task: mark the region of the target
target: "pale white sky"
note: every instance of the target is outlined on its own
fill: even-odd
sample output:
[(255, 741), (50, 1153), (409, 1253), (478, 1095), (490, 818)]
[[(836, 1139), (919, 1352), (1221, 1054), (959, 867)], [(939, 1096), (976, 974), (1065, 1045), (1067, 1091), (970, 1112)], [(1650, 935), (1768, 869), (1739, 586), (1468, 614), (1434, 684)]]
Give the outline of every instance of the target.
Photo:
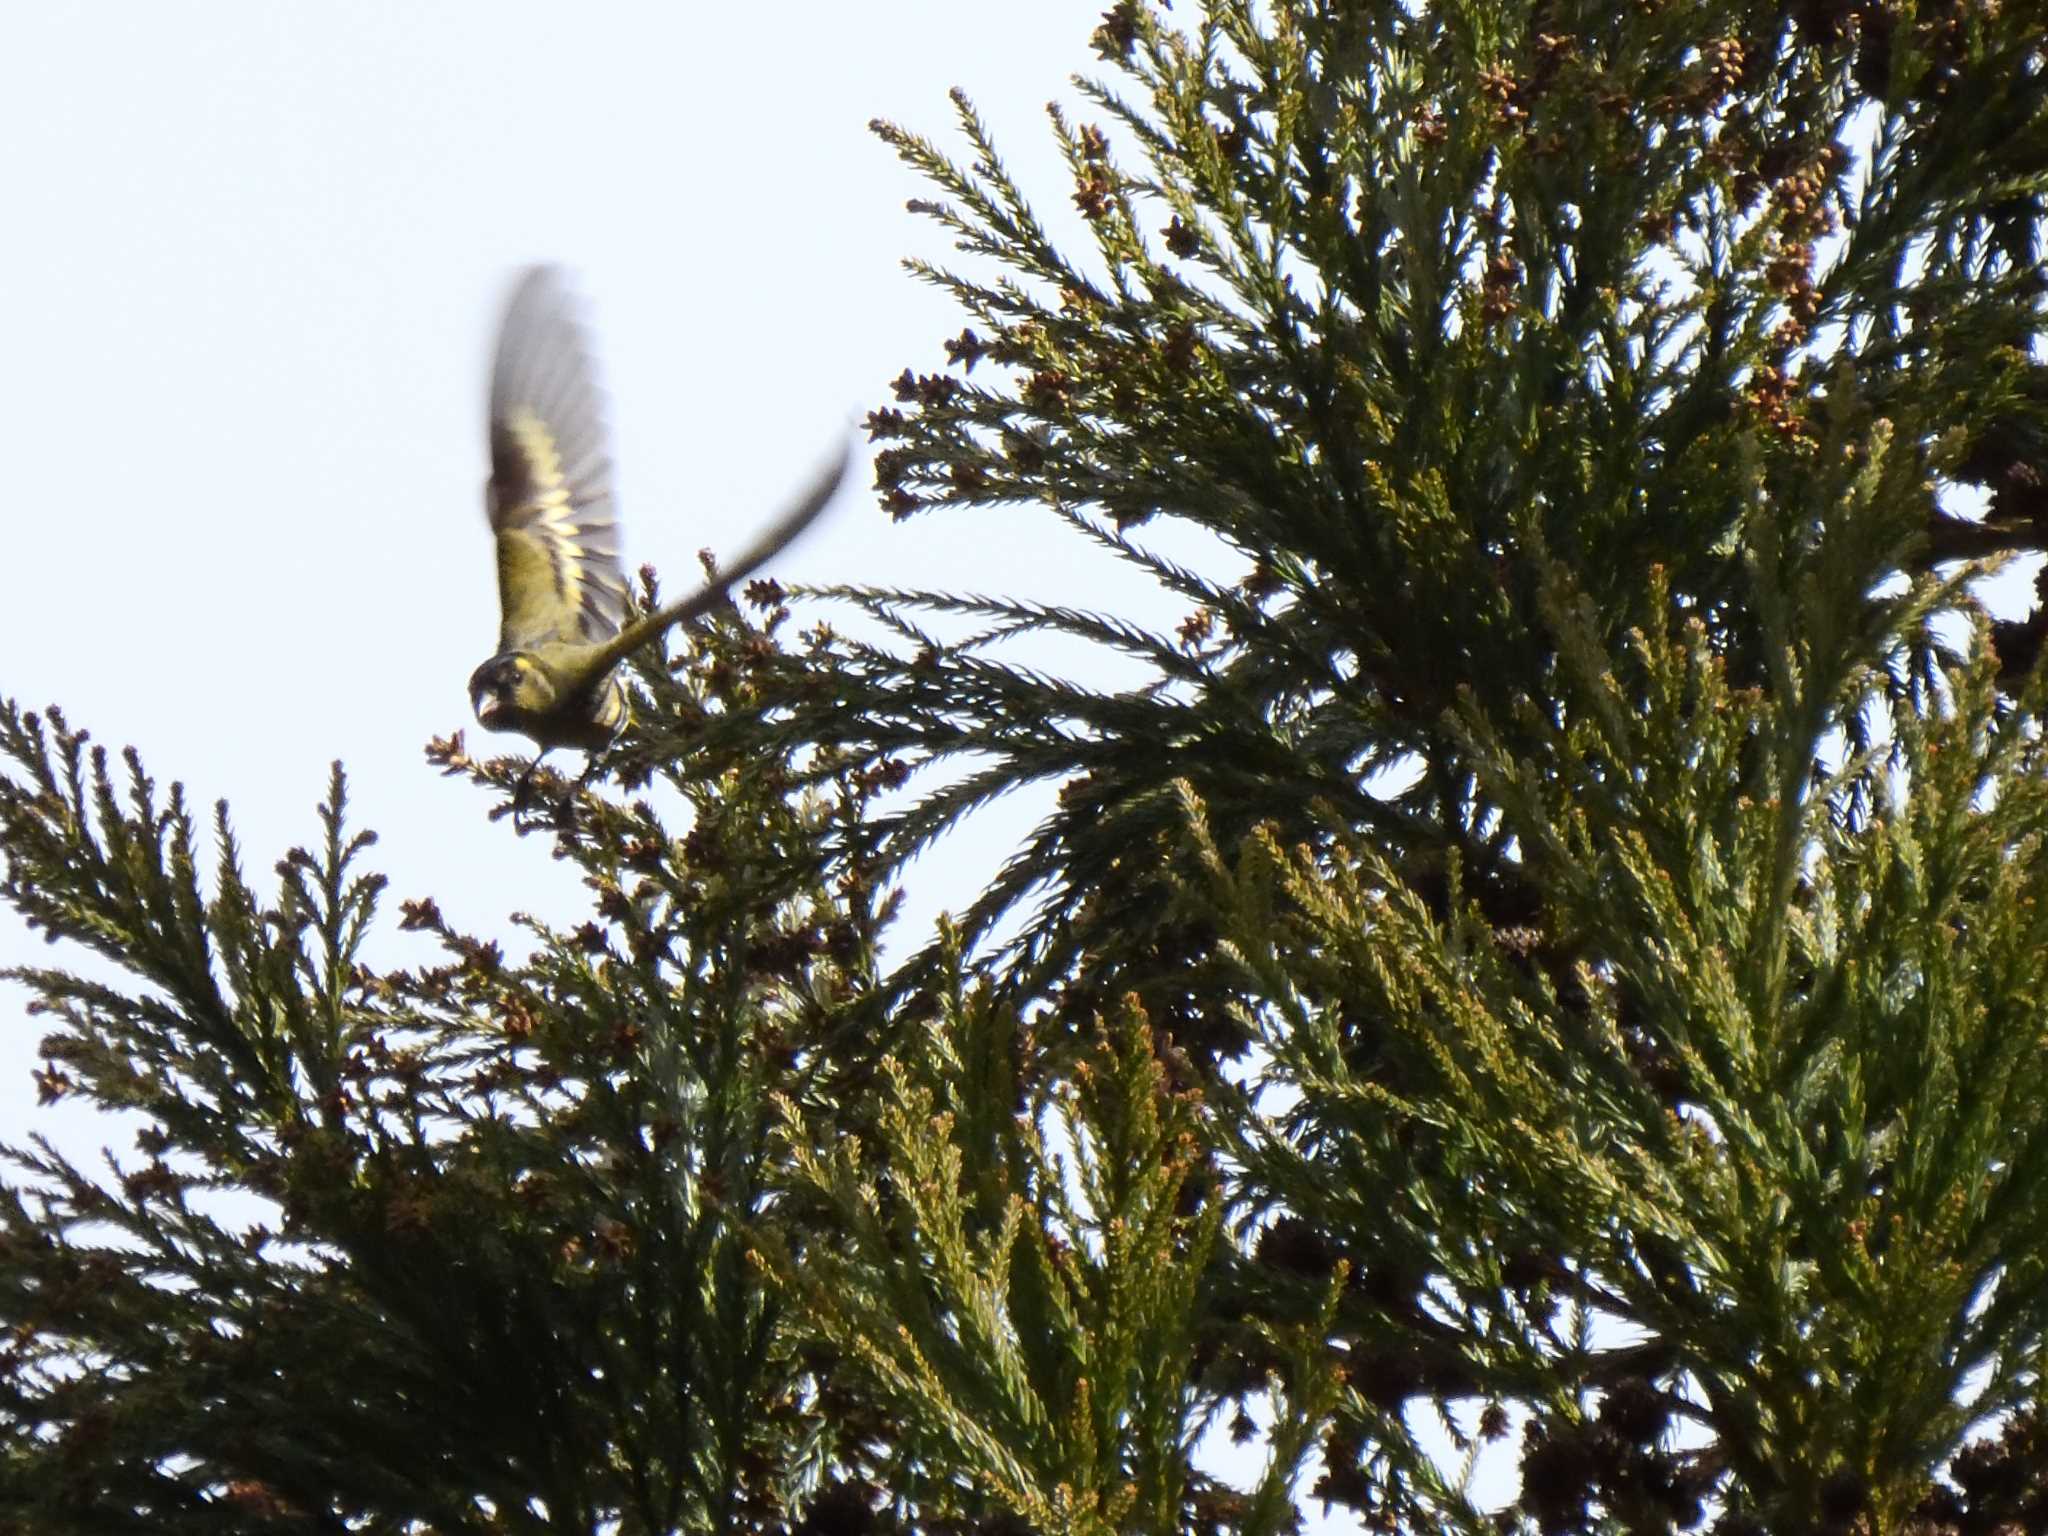
[[(904, 254), (948, 255), (940, 231), (902, 208), (927, 191), (864, 126), (884, 115), (954, 145), (948, 87), (965, 87), (1054, 228), (1075, 225), (1041, 107), (1098, 64), (1086, 43), (1107, 0), (929, 0), (736, 6), (355, 3), (282, 7), (268, 0), (9, 7), (0, 17), (1, 411), (10, 446), (0, 690), (36, 708), (54, 699), (105, 743), (136, 743), (160, 780), (182, 779), (200, 806), (228, 797), (257, 883), (285, 847), (311, 838), (330, 760), (347, 761), (357, 823), (376, 827), (393, 898), (434, 892), (454, 922), (492, 933), (513, 908), (566, 918), (581, 897), (544, 842), (485, 823), (483, 797), (422, 763), (427, 737), (470, 724), (463, 683), (496, 637), (495, 588), (481, 507), (483, 369), (511, 271), (536, 259), (566, 263), (586, 298), (612, 419), (629, 568), (653, 560), (676, 588), (705, 544), (730, 553), (906, 365), (935, 370), (963, 318), (898, 268)], [(937, 585), (1104, 604), (1168, 625), (1180, 615), (1027, 510), (888, 523), (862, 470), (826, 523), (773, 569), (786, 579)], [(51, 1130), (75, 1157), (130, 1138), (70, 1111), (37, 1111), (28, 1075), (39, 1030), (0, 987), (0, 1137)], [(1034, 813), (1027, 803), (927, 859), (913, 920), (969, 897)], [(73, 963), (31, 937), (0, 912), (0, 963)], [(395, 908), (375, 952), (399, 963), (430, 959), (425, 943), (395, 934)]]

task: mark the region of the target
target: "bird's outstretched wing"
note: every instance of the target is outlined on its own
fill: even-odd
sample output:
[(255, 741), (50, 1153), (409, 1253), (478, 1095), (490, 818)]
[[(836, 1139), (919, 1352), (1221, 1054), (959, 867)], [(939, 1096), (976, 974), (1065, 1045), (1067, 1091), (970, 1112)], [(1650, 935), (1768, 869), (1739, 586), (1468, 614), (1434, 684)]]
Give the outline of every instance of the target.
[(491, 472), (486, 507), (496, 539), (502, 618), (499, 651), (532, 649), (551, 640), (600, 641), (617, 632), (627, 606), (601, 401), (572, 302), (555, 268), (537, 266), (524, 273), (511, 296), (499, 336), (489, 404)]
[(724, 602), (730, 589), (787, 547), (814, 522), (835, 497), (852, 462), (852, 446), (849, 440), (841, 444), (835, 456), (798, 498), (737, 560), (692, 596), (646, 615), (626, 627), (598, 653), (598, 664), (608, 667), (620, 661), (647, 640), (674, 624), (696, 619)]

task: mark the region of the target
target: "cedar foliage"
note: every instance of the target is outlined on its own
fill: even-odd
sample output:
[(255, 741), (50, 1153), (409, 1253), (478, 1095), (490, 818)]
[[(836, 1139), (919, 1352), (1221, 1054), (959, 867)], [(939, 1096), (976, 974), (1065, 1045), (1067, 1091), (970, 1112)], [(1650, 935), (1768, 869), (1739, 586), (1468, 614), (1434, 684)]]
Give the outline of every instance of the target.
[[(2033, 5), (1901, 1), (1119, 4), (1094, 34), (1106, 73), (1078, 86), (1099, 123), (1052, 116), (1091, 251), (1062, 248), (959, 98), (964, 155), (885, 123), (963, 261), (912, 263), (965, 311), (943, 370), (905, 372), (868, 423), (892, 514), (1031, 516), (1145, 572), (1190, 609), (1178, 631), (1000, 595), (838, 588), (795, 648), (772, 583), (670, 667), (643, 657), (637, 725), (610, 762), (626, 796), (543, 781), (542, 821), (591, 888), (591, 921), (566, 934), (528, 925), (524, 961), (409, 902), (400, 921), (441, 945), (439, 964), (373, 972), (361, 949), (380, 893), (335, 774), (318, 838), (258, 891), (219, 812), (210, 859), (183, 793), (112, 765), (59, 717), (0, 717), (0, 889), (34, 926), (98, 950), (126, 982), (24, 973), (49, 1030), (44, 1088), (139, 1113), (138, 1154), (95, 1176), (35, 1142), (15, 1147), (0, 1227), (0, 1517), (32, 1531), (1246, 1532), (1294, 1529), (1296, 1491), (1374, 1530), (1970, 1533), (2048, 1530), (2040, 1372), (2048, 1305), (2048, 1120), (2035, 1084), (2048, 1034), (2040, 617), (1992, 622), (1970, 585), (2008, 552), (2048, 548), (2048, 354), (2043, 348), (2048, 32)], [(1042, 780), (1060, 802), (955, 922), (886, 970), (876, 951), (901, 866), (989, 799)], [(1013, 642), (1042, 633), (1138, 661), (1150, 681), (1116, 691), (1026, 665)], [(1249, 572), (1224, 579), (1147, 546), (1157, 519), (1205, 531)], [(456, 740), (436, 760), (502, 793), (521, 765), (472, 761)], [(1469, 1470), (1489, 1451), (1509, 1472), (1505, 1506), (1484, 1508)], [(1222, 1426), (1252, 1454), (1229, 1481), (1197, 1445)]]

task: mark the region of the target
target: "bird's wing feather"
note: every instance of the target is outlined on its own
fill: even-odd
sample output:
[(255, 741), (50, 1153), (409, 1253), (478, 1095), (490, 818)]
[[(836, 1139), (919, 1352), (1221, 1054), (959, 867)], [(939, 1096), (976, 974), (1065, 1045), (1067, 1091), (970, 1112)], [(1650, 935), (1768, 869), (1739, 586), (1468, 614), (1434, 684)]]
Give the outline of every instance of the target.
[(502, 615), (500, 651), (531, 649), (552, 640), (600, 641), (617, 632), (627, 606), (601, 401), (572, 303), (554, 268), (535, 267), (523, 275), (510, 300), (500, 333), (491, 386), (489, 417), (491, 472), (486, 505), (496, 538)]

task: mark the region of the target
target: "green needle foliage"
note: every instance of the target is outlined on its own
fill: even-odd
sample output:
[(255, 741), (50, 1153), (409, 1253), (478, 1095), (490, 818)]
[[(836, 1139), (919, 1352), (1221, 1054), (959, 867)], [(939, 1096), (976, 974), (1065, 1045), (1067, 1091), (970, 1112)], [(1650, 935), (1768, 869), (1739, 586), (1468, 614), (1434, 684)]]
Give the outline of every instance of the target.
[[(1093, 250), (1063, 251), (1034, 214), (966, 99), (956, 102), (967, 158), (886, 123), (877, 130), (940, 194), (912, 205), (951, 235), (967, 261), (911, 269), (955, 298), (973, 324), (945, 347), (959, 373), (905, 373), (870, 422), (884, 502), (895, 515), (1032, 506), (1153, 578), (1190, 610), (1174, 635), (1053, 604), (867, 588), (836, 593), (882, 627), (883, 641), (839, 640), (836, 686), (806, 672), (787, 732), (940, 775), (870, 831), (884, 858), (906, 858), (974, 807), (1024, 781), (1059, 782), (1062, 802), (964, 918), (977, 938), (1027, 898), (1039, 903), (1019, 951), (1063, 971), (1091, 903), (1123, 930), (1157, 898), (1149, 849), (1174, 822), (1168, 783), (1193, 783), (1227, 841), (1264, 819), (1304, 832), (1322, 803), (1395, 850), (1411, 878), (1441, 886), (1451, 857), (1502, 922), (1524, 921), (1538, 902), (1448, 720), (1468, 704), (1511, 731), (1523, 702), (1559, 691), (1555, 600), (1589, 604), (1603, 648), (1638, 623), (1665, 624), (1644, 574), (1654, 564), (1747, 682), (1780, 665), (1784, 644), (1749, 583), (1743, 538), (1837, 586), (1840, 645), (1874, 653), (1911, 608), (1859, 600), (1915, 553), (2031, 545), (2044, 374), (2029, 353), (2043, 282), (2032, 244), (2045, 143), (2037, 27), (1965, 7), (1906, 17), (1882, 6), (1596, 5), (1205, 4), (1183, 32), (1164, 11), (1133, 2), (1107, 14), (1095, 43), (1118, 76), (1080, 84), (1105, 126), (1053, 119)], [(1144, 667), (1151, 685), (1110, 692), (1005, 662), (1005, 641), (1051, 632)], [(1251, 569), (1230, 582), (1148, 552), (1142, 530), (1156, 518), (1203, 530)], [(2013, 506), (1991, 531), (1940, 516), (1930, 478), (1944, 471), (1994, 486)], [(1893, 443), (1871, 515), (1821, 531), (1881, 429)], [(1834, 678), (1807, 677), (1799, 732), (1825, 735)]]
[[(647, 802), (562, 801), (557, 852), (575, 861), (592, 896), (591, 920), (567, 933), (526, 921), (527, 959), (454, 929), (430, 899), (405, 902), (399, 926), (429, 937), (439, 954), (419, 969), (371, 969), (364, 948), (383, 882), (363, 868), (370, 835), (347, 830), (340, 768), (320, 809), (321, 839), (281, 860), (272, 893), (252, 883), (221, 808), (209, 853), (180, 788), (161, 793), (131, 752), (124, 773), (59, 717), (39, 718), (0, 710), (2, 893), (49, 938), (86, 944), (113, 962), (114, 982), (46, 968), (17, 972), (46, 1021), (44, 1093), (134, 1112), (136, 1153), (88, 1171), (39, 1140), (13, 1147), (0, 1236), (0, 1311), (9, 1330), (0, 1372), (0, 1528), (25, 1531), (759, 1531), (777, 1528), (816, 1480), (821, 1428), (777, 1300), (747, 1257), (743, 1227), (772, 1209), (770, 1141), (780, 1110), (829, 1090), (836, 1069), (821, 1043), (871, 961), (875, 919), (859, 897), (820, 891), (810, 850), (832, 805), (793, 796), (767, 763), (750, 780), (681, 786), (695, 815), (686, 837), (671, 836)], [(444, 768), (509, 789), (520, 765), (473, 763), (455, 739), (434, 751)]]
[[(910, 779), (854, 852), (889, 868), (1018, 783), (1057, 782), (1060, 802), (962, 918), (999, 996), (1068, 1029), (1130, 990), (1208, 1088), (1238, 1242), (1217, 1248), (1219, 1305), (1306, 1324), (1333, 1273), (1350, 1270), (1333, 1333), (1352, 1392), (1331, 1425), (1321, 1492), (1376, 1521), (1420, 1530), (1494, 1525), (1415, 1445), (1416, 1412), (1433, 1402), (1460, 1443), (1519, 1436), (1520, 1501), (1499, 1519), (1561, 1529), (1965, 1530), (2048, 1519), (2027, 1460), (2036, 1437), (2036, 1120), (2021, 1086), (2042, 1045), (2036, 844), (2039, 618), (1990, 623), (1967, 585), (2003, 553), (2048, 547), (2048, 356), (2042, 347), (2048, 62), (2036, 8), (1927, 5), (1201, 3), (1190, 15), (1134, 0), (1111, 9), (1094, 38), (1110, 77), (1077, 83), (1101, 122), (1052, 115), (1085, 240), (1056, 238), (961, 97), (962, 154), (887, 123), (877, 130), (936, 190), (922, 202), (962, 259), (913, 263), (968, 319), (941, 372), (906, 371), (870, 422), (884, 502), (896, 516), (1046, 514), (1188, 604), (1178, 631), (998, 595), (836, 589), (865, 623), (792, 676), (780, 732)], [(1019, 664), (1010, 643), (1040, 633), (1097, 648), (1148, 679), (1118, 691)], [(1213, 539), (1237, 580), (1153, 553), (1146, 530), (1170, 522)], [(1235, 1339), (1210, 1375), (1220, 1392), (1257, 1351)], [(898, 977), (912, 986), (947, 963), (936, 945)]]
[[(2008, 554), (2048, 549), (2048, 29), (2037, 5), (1946, 0), (1473, 0), (1121, 0), (1101, 20), (1086, 123), (1055, 111), (1078, 237), (1042, 222), (964, 97), (961, 152), (883, 124), (960, 259), (912, 264), (964, 312), (942, 371), (906, 370), (868, 421), (891, 514), (1038, 518), (1081, 557), (1122, 560), (1183, 605), (1178, 628), (998, 594), (840, 587), (794, 647), (772, 582), (673, 655), (636, 656), (635, 720), (591, 788), (542, 771), (516, 819), (582, 872), (592, 911), (572, 930), (523, 924), (520, 959), (413, 900), (399, 919), (436, 953), (412, 970), (372, 967), (380, 889), (335, 777), (316, 838), (259, 891), (231, 834), (52, 716), (0, 713), (0, 896), (97, 967), (18, 972), (47, 1028), (43, 1091), (128, 1113), (137, 1150), (88, 1171), (35, 1139), (11, 1147), (0, 1213), (0, 1521), (22, 1531), (1028, 1533), (1286, 1532), (1310, 1505), (1379, 1531), (1876, 1536), (2048, 1531), (2047, 873), (2042, 614), (1994, 620), (1975, 591)], [(1057, 786), (1057, 804), (960, 912), (884, 968), (878, 946), (908, 860), (1024, 784)], [(432, 754), (512, 810), (522, 762), (471, 760), (458, 738)]]
[(1299, 1378), (1282, 1408), (1266, 1475), (1250, 1498), (1191, 1470), (1188, 1457), (1213, 1403), (1195, 1384), (1207, 1269), (1221, 1214), (1197, 1101), (1171, 1089), (1135, 1003), (1104, 1027), (1045, 1104), (1012, 1067), (1018, 1023), (981, 989), (963, 996), (956, 982), (938, 1017), (889, 1064), (882, 1096), (878, 1181), (862, 1146), (821, 1147), (814, 1125), (790, 1108), (791, 1183), (846, 1240), (804, 1262), (771, 1248), (778, 1282), (831, 1346), (845, 1355), (905, 1432), (873, 1480), (916, 1498), (929, 1517), (1013, 1514), (1037, 1532), (1118, 1533), (1291, 1529), (1293, 1480), (1336, 1391), (1336, 1363), (1318, 1356), (1314, 1335), (1297, 1338)]

